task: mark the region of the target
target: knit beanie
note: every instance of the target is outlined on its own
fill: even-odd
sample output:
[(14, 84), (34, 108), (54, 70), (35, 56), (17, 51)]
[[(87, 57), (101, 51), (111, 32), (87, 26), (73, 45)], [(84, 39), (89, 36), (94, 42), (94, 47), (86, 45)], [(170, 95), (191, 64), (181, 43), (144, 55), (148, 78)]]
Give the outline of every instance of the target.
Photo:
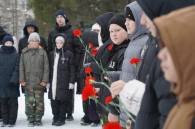
[(108, 25), (110, 26), (110, 24), (116, 24), (120, 26), (125, 30), (127, 31), (127, 29), (125, 25), (126, 20), (124, 14), (122, 13), (118, 13), (114, 15), (110, 20)]
[(31, 39), (37, 39), (39, 42), (40, 44), (40, 37), (38, 33), (34, 32), (30, 34), (28, 39), (28, 43)]
[(8, 34), (3, 38), (3, 42), (2, 45), (4, 46), (7, 41), (11, 41), (13, 45), (14, 43), (12, 36), (9, 34)]
[(99, 25), (96, 23), (92, 26), (92, 30), (90, 31), (96, 30), (100, 30), (101, 29)]
[(65, 40), (63, 36), (58, 36), (55, 41), (56, 43), (58, 39), (59, 40), (61, 40), (64, 44), (65, 42)]
[(67, 19), (66, 13), (62, 10), (60, 10), (58, 11), (57, 12), (55, 16), (57, 18), (58, 15), (62, 15), (65, 19), (66, 21)]
[(135, 21), (135, 19), (131, 9), (128, 7), (126, 7), (125, 16), (125, 17), (130, 19), (134, 21)]

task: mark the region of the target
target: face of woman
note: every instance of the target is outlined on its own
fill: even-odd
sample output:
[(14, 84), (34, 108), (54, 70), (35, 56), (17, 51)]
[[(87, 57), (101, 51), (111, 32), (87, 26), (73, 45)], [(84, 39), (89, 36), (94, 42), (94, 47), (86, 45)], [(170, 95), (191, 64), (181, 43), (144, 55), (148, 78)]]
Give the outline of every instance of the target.
[(164, 76), (166, 80), (173, 83), (177, 83), (178, 79), (174, 64), (171, 56), (167, 48), (168, 47), (165, 47), (159, 52), (158, 57), (161, 61), (161, 68), (164, 73)]
[(134, 21), (128, 18), (126, 18), (126, 22), (125, 23), (127, 30), (128, 34), (132, 34), (134, 32), (136, 25)]
[(156, 37), (157, 33), (155, 25), (153, 23), (147, 15), (143, 12), (140, 22), (143, 26), (144, 24), (148, 30), (149, 31), (150, 31), (153, 37)]
[(109, 31), (110, 31), (110, 35), (111, 39), (114, 43), (114, 44), (119, 45), (125, 40), (127, 39), (127, 32), (120, 26), (116, 24), (110, 24)]
[(56, 43), (56, 47), (59, 48), (63, 48), (61, 47), (65, 44), (60, 40), (57, 40)]

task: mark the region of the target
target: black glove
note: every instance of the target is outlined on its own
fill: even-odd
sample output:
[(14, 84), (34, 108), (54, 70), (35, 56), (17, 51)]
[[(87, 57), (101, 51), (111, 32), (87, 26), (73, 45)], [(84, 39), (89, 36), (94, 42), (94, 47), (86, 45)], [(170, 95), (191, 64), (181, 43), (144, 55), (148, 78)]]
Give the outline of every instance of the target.
[(9, 82), (10, 87), (11, 86), (15, 86), (15, 84), (11, 82)]

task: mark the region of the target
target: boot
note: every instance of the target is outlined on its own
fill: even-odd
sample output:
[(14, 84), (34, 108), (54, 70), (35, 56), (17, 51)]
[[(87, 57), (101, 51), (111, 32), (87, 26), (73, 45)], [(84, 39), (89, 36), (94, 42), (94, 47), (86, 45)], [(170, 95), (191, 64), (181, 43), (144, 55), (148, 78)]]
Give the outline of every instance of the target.
[(81, 123), (82, 126), (87, 126), (91, 124), (91, 120), (90, 122), (89, 118), (84, 119), (84, 122)]
[(68, 114), (66, 120), (69, 121), (73, 121), (74, 119), (72, 115), (73, 114)]
[(43, 126), (42, 122), (40, 121), (35, 121), (35, 125), (38, 126)]
[(92, 127), (96, 127), (101, 125), (100, 122), (100, 120), (96, 120), (98, 121), (93, 121), (91, 124)]
[(55, 125), (57, 126), (61, 126), (65, 124), (65, 121), (57, 121)]
[(3, 123), (2, 122), (1, 127), (5, 127), (9, 124), (7, 123)]
[(28, 127), (34, 127), (35, 125), (34, 126), (34, 121), (29, 121)]

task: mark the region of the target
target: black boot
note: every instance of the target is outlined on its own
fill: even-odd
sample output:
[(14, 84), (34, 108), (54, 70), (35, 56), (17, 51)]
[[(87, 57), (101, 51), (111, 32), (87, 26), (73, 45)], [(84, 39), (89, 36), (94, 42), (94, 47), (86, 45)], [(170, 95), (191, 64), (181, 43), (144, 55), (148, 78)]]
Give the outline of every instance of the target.
[(96, 120), (98, 121), (93, 121), (91, 124), (92, 127), (96, 127), (100, 125), (100, 120)]
[(73, 114), (68, 114), (66, 120), (69, 121), (73, 121), (74, 119), (72, 115)]
[(81, 121), (84, 122), (84, 120), (89, 119), (88, 117), (84, 116), (85, 117), (81, 118)]
[(2, 122), (1, 127), (5, 127), (9, 124), (7, 123), (3, 123)]
[(61, 126), (65, 124), (65, 121), (58, 121), (54, 124), (57, 126)]
[(35, 125), (34, 126), (34, 121), (29, 121), (28, 127), (34, 127)]
[(16, 125), (14, 124), (9, 123), (7, 126), (8, 127), (14, 127)]
[(43, 126), (42, 122), (40, 121), (36, 121), (33, 123), (37, 126)]
[(84, 119), (84, 122), (80, 124), (83, 126), (87, 126), (91, 124), (91, 120), (90, 122), (89, 118)]

